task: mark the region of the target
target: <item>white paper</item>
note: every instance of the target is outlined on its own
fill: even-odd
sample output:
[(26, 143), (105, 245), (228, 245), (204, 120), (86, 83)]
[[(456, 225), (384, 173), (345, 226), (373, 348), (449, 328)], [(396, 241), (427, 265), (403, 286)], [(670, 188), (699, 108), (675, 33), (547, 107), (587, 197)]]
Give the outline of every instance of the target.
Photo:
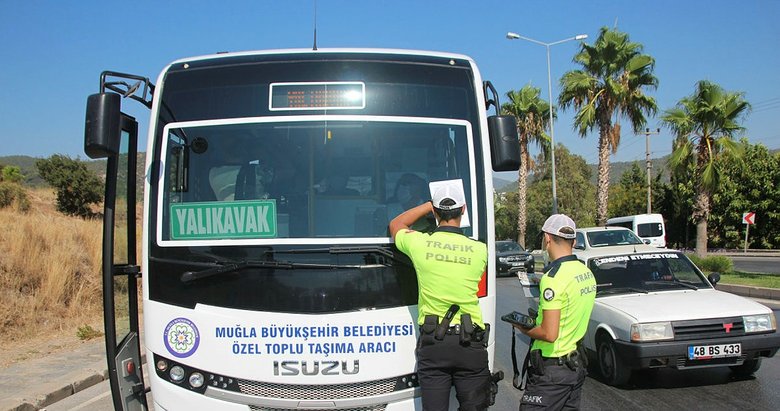
[[(429, 183), (429, 187), (431, 198), (433, 198), (434, 193), (440, 188), (445, 186), (449, 186), (463, 194), (463, 198), (466, 198), (463, 186), (463, 181), (460, 179), (455, 179), (451, 180), (435, 181)], [(461, 220), (460, 227), (463, 228), (470, 226), (470, 221), (468, 211), (468, 207), (466, 204)]]

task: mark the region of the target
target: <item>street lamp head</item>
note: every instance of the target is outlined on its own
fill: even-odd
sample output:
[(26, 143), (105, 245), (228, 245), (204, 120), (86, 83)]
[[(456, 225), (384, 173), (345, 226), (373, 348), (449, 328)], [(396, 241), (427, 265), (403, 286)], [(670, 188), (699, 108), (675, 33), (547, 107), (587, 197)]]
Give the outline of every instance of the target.
[(513, 32), (509, 32), (506, 34), (506, 38), (509, 39), (520, 39), (520, 38), (519, 34)]
[(588, 38), (588, 35), (586, 34), (580, 34), (576, 36), (575, 35), (575, 40), (583, 40)]

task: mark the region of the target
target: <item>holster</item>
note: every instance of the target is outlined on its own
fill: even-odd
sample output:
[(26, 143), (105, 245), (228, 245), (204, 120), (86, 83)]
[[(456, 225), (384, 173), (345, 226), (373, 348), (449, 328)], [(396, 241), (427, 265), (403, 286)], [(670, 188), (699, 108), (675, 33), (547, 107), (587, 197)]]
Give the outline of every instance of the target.
[(542, 355), (541, 354), (541, 350), (536, 349), (529, 352), (529, 359), (530, 367), (533, 373), (537, 375), (544, 375), (545, 371), (545, 368)]
[(474, 326), (470, 314), (462, 314), (460, 322), (461, 325), (460, 330), (460, 344), (464, 346), (470, 345), (474, 331)]
[(485, 322), (485, 327), (483, 330), (481, 327), (475, 326), (473, 332), (471, 336), (471, 343), (478, 343), (485, 347), (487, 347), (488, 342), (489, 338), (490, 328), (490, 324)]
[(438, 316), (434, 315), (425, 315), (424, 322), (421, 328), (422, 333), (430, 335), (435, 332), (438, 325)]
[(587, 367), (588, 364), (587, 355), (581, 340), (577, 342), (577, 348), (566, 356), (565, 361), (566, 366), (573, 371), (576, 371), (580, 367)]
[(488, 406), (493, 406), (495, 403), (495, 399), (498, 392), (498, 382), (504, 379), (504, 375), (503, 371), (499, 370), (498, 372), (492, 373), (490, 377), (490, 381), (488, 385)]
[(588, 358), (587, 352), (582, 339), (577, 342), (577, 350), (582, 366), (587, 368), (589, 363)]

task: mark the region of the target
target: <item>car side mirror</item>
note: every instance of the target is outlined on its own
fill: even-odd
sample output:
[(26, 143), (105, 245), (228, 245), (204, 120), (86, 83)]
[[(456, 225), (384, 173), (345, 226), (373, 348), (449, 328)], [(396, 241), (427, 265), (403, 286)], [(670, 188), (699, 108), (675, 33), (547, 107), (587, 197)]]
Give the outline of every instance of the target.
[(575, 249), (584, 250), (585, 250), (585, 246), (584, 244), (576, 243), (574, 247)]
[(651, 240), (645, 239), (643, 241), (644, 244), (649, 245), (651, 244)]
[(707, 277), (711, 284), (712, 283), (714, 285), (718, 283), (720, 281), (721, 277), (719, 273), (715, 272), (713, 272)]

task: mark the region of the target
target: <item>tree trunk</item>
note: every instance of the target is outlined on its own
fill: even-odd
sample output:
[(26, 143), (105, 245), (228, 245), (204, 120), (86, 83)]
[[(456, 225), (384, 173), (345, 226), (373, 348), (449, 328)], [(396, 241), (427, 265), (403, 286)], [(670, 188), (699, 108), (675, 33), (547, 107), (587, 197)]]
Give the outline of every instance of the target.
[(703, 179), (704, 170), (709, 160), (709, 153), (706, 142), (702, 139), (699, 143), (697, 149), (697, 164), (696, 177), (698, 185), (698, 190), (694, 203), (692, 216), (696, 224), (696, 239), (695, 254), (699, 257), (704, 258), (707, 254), (708, 239), (707, 234), (707, 220), (710, 213), (711, 195), (710, 191), (706, 189)]
[(517, 241), (525, 250), (526, 246), (525, 242), (527, 223), (527, 203), (526, 199), (527, 193), (527, 176), (529, 157), (527, 146), (527, 140), (521, 137), (520, 145), (521, 159), (521, 163), (518, 174), (518, 237)]
[(597, 175), (597, 195), (596, 199), (597, 203), (596, 222), (598, 226), (603, 226), (606, 224), (608, 209), (609, 181), (610, 160), (609, 143), (609, 137), (611, 130), (611, 125), (607, 125), (600, 127), (600, 133), (598, 147), (598, 155), (599, 159)]
[(707, 190), (700, 186), (695, 200), (693, 214), (692, 213), (693, 219), (696, 223), (696, 239), (695, 254), (701, 258), (706, 257), (708, 244), (707, 224), (707, 220), (710, 213), (710, 194)]

